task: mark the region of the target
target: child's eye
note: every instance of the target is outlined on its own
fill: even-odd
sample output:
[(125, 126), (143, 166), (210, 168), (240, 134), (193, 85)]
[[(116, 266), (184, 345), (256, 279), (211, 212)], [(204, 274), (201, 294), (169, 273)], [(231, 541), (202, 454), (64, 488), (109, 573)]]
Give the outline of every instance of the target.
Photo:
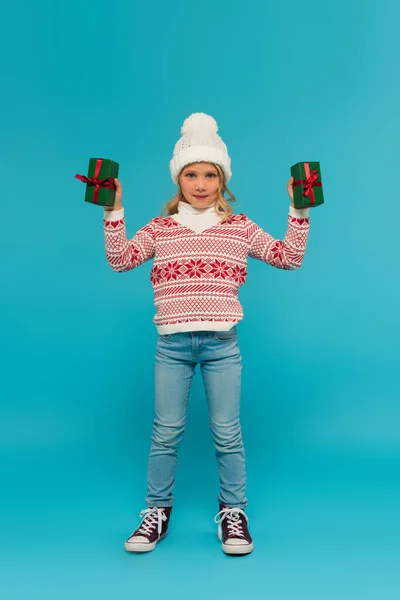
[[(206, 177), (210, 178), (214, 178), (218, 176), (214, 173), (208, 173), (207, 172)], [(189, 178), (197, 177), (196, 176), (196, 174), (194, 173), (186, 173), (185, 176)]]

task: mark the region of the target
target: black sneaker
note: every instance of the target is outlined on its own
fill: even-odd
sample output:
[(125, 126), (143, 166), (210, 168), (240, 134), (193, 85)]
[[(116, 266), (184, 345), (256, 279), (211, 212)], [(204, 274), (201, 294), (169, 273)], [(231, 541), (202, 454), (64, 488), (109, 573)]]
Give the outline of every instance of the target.
[(168, 525), (172, 507), (167, 507), (163, 508), (157, 507), (153, 507), (144, 510), (140, 512), (140, 517), (143, 517), (142, 523), (125, 542), (124, 547), (127, 552), (149, 552), (155, 549), (156, 544), (161, 540), (167, 536)]
[(219, 539), (222, 543), (222, 549), (227, 554), (241, 555), (250, 553), (254, 550), (254, 545), (248, 529), (248, 524), (249, 520), (243, 509), (240, 508), (230, 507), (220, 504), (220, 512), (214, 518), (215, 523), (218, 523), (218, 535)]

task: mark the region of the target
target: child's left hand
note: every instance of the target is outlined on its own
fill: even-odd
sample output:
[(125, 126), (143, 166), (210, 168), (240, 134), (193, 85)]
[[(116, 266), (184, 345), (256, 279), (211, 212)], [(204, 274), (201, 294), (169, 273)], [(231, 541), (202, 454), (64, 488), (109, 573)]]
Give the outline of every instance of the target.
[(291, 177), (288, 182), (287, 185), (287, 191), (289, 196), (291, 200), (291, 206), (294, 207), (294, 200), (293, 189), (294, 177)]

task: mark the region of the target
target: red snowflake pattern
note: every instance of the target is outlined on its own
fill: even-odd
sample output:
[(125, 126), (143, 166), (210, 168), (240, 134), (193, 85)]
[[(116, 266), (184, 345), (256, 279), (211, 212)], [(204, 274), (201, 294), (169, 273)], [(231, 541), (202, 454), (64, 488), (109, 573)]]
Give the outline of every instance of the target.
[(169, 262), (165, 268), (164, 270), (165, 272), (165, 279), (168, 281), (172, 279), (176, 280), (179, 274), (180, 274), (180, 270), (181, 264), (177, 262), (179, 261), (175, 261), (173, 262)]
[(170, 217), (157, 217), (153, 219), (153, 222), (157, 225), (159, 225), (167, 227), (167, 228), (177, 226), (180, 224), (172, 218)]
[(189, 262), (184, 265), (186, 268), (186, 272), (185, 274), (189, 276), (191, 278), (196, 277), (200, 278), (201, 276), (206, 274), (206, 270), (205, 269), (206, 263), (201, 259), (196, 260), (192, 259)]
[(139, 262), (139, 257), (138, 259), (139, 254), (139, 250), (136, 248), (132, 248), (132, 253), (131, 262), (132, 266), (137, 265)]
[(236, 282), (240, 285), (242, 285), (246, 280), (247, 272), (245, 267), (240, 267), (239, 265), (235, 265), (232, 270), (233, 272), (233, 277)]
[(283, 246), (282, 242), (278, 241), (271, 247), (271, 253), (274, 261), (278, 261), (282, 263), (283, 261)]
[(236, 222), (246, 221), (247, 219), (246, 215), (242, 214), (244, 213), (239, 213), (237, 214), (231, 215), (225, 222), (226, 224), (230, 224)]
[(217, 259), (212, 263), (211, 264), (211, 269), (210, 274), (217, 278), (219, 277), (225, 279), (229, 276), (229, 268), (226, 262), (227, 261), (222, 261)]
[(152, 271), (151, 269), (150, 278), (151, 282), (153, 285), (157, 284), (161, 282), (163, 278), (163, 271), (158, 265), (154, 265)]
[(122, 258), (123, 262), (127, 264), (129, 269), (130, 268), (134, 268), (139, 262), (138, 258), (139, 254), (139, 250), (135, 247), (131, 245), (129, 245), (125, 250)]

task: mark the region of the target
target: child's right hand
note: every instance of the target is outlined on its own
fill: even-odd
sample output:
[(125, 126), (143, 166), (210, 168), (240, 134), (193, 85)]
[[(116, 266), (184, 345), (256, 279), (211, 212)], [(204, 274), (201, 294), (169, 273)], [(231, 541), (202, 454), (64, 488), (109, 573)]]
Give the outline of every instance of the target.
[(113, 206), (111, 207), (103, 206), (104, 210), (110, 211), (114, 211), (122, 209), (122, 186), (120, 182), (117, 178), (114, 178), (114, 182), (116, 187), (115, 202)]

